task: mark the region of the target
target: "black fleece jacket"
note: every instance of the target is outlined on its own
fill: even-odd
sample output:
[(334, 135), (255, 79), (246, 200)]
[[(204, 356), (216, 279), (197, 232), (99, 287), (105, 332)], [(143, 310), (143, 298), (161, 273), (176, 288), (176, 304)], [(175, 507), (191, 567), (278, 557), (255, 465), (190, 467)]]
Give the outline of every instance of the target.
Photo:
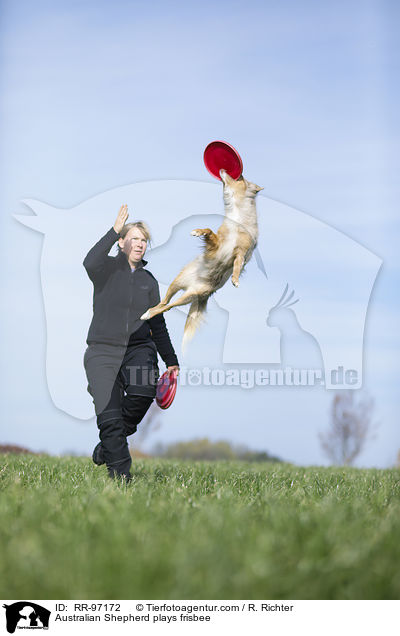
[(92, 248), (84, 259), (83, 264), (94, 286), (93, 307), (93, 317), (88, 333), (87, 344), (100, 343), (129, 346), (148, 342), (153, 340), (160, 355), (167, 366), (178, 365), (178, 360), (170, 339), (163, 314), (158, 315), (147, 321), (140, 320), (140, 316), (149, 308), (158, 304), (160, 300), (159, 287), (157, 281), (151, 273), (143, 267), (148, 263), (143, 258), (132, 273), (126, 254), (122, 252), (116, 257), (108, 256), (110, 249), (120, 236), (111, 228)]

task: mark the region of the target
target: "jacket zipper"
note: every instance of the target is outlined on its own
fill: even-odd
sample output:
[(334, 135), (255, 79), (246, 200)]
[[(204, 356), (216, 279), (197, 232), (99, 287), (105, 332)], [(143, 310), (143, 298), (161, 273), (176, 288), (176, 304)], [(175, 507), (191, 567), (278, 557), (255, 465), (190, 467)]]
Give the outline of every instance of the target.
[(132, 293), (133, 287), (133, 277), (136, 271), (136, 268), (135, 270), (130, 272), (130, 288), (129, 301), (129, 305), (127, 310), (126, 329), (126, 344), (128, 344), (129, 340), (129, 319), (130, 309), (133, 299), (133, 291)]

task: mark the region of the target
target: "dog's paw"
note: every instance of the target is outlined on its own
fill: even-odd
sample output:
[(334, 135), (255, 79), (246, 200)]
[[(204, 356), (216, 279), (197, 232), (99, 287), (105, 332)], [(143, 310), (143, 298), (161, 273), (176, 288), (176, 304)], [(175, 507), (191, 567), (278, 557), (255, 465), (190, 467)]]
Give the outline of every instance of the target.
[(232, 279), (232, 283), (236, 288), (239, 287), (239, 281), (236, 279), (232, 278), (231, 281)]
[(209, 228), (203, 229), (197, 228), (199, 229), (194, 229), (191, 233), (192, 236), (202, 237), (206, 237), (210, 235), (212, 232)]

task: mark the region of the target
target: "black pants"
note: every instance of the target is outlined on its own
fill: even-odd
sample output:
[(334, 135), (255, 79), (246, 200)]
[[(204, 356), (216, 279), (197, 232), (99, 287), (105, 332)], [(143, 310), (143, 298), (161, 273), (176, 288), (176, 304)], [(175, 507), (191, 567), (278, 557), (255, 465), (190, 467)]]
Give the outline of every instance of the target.
[(134, 433), (154, 399), (158, 377), (157, 354), (153, 340), (143, 344), (131, 346), (127, 348), (111, 345), (91, 344), (85, 352), (84, 363), (88, 381), (88, 390), (93, 398), (104, 458), (110, 477), (123, 476), (129, 480), (131, 460), (126, 437)]

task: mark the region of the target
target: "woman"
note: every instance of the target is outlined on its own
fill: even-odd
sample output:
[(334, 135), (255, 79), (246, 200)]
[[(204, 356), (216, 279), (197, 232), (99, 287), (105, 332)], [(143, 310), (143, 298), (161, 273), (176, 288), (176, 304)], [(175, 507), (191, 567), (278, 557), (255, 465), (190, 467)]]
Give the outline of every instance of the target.
[[(121, 477), (130, 482), (131, 459), (126, 438), (133, 433), (149, 408), (156, 394), (156, 385), (158, 377), (157, 350), (169, 370), (179, 372), (178, 360), (170, 340), (163, 314), (146, 321), (140, 321), (140, 315), (160, 301), (159, 286), (153, 275), (143, 267), (148, 263), (143, 258), (151, 237), (147, 227), (142, 221), (126, 224), (128, 216), (127, 205), (122, 205), (113, 226), (88, 253), (83, 264), (94, 286), (93, 317), (88, 334), (84, 363), (88, 381), (88, 390), (94, 401), (100, 440), (93, 453), (93, 461), (99, 465), (106, 464), (110, 477)], [(118, 240), (119, 253), (115, 258), (108, 255), (112, 245)]]

